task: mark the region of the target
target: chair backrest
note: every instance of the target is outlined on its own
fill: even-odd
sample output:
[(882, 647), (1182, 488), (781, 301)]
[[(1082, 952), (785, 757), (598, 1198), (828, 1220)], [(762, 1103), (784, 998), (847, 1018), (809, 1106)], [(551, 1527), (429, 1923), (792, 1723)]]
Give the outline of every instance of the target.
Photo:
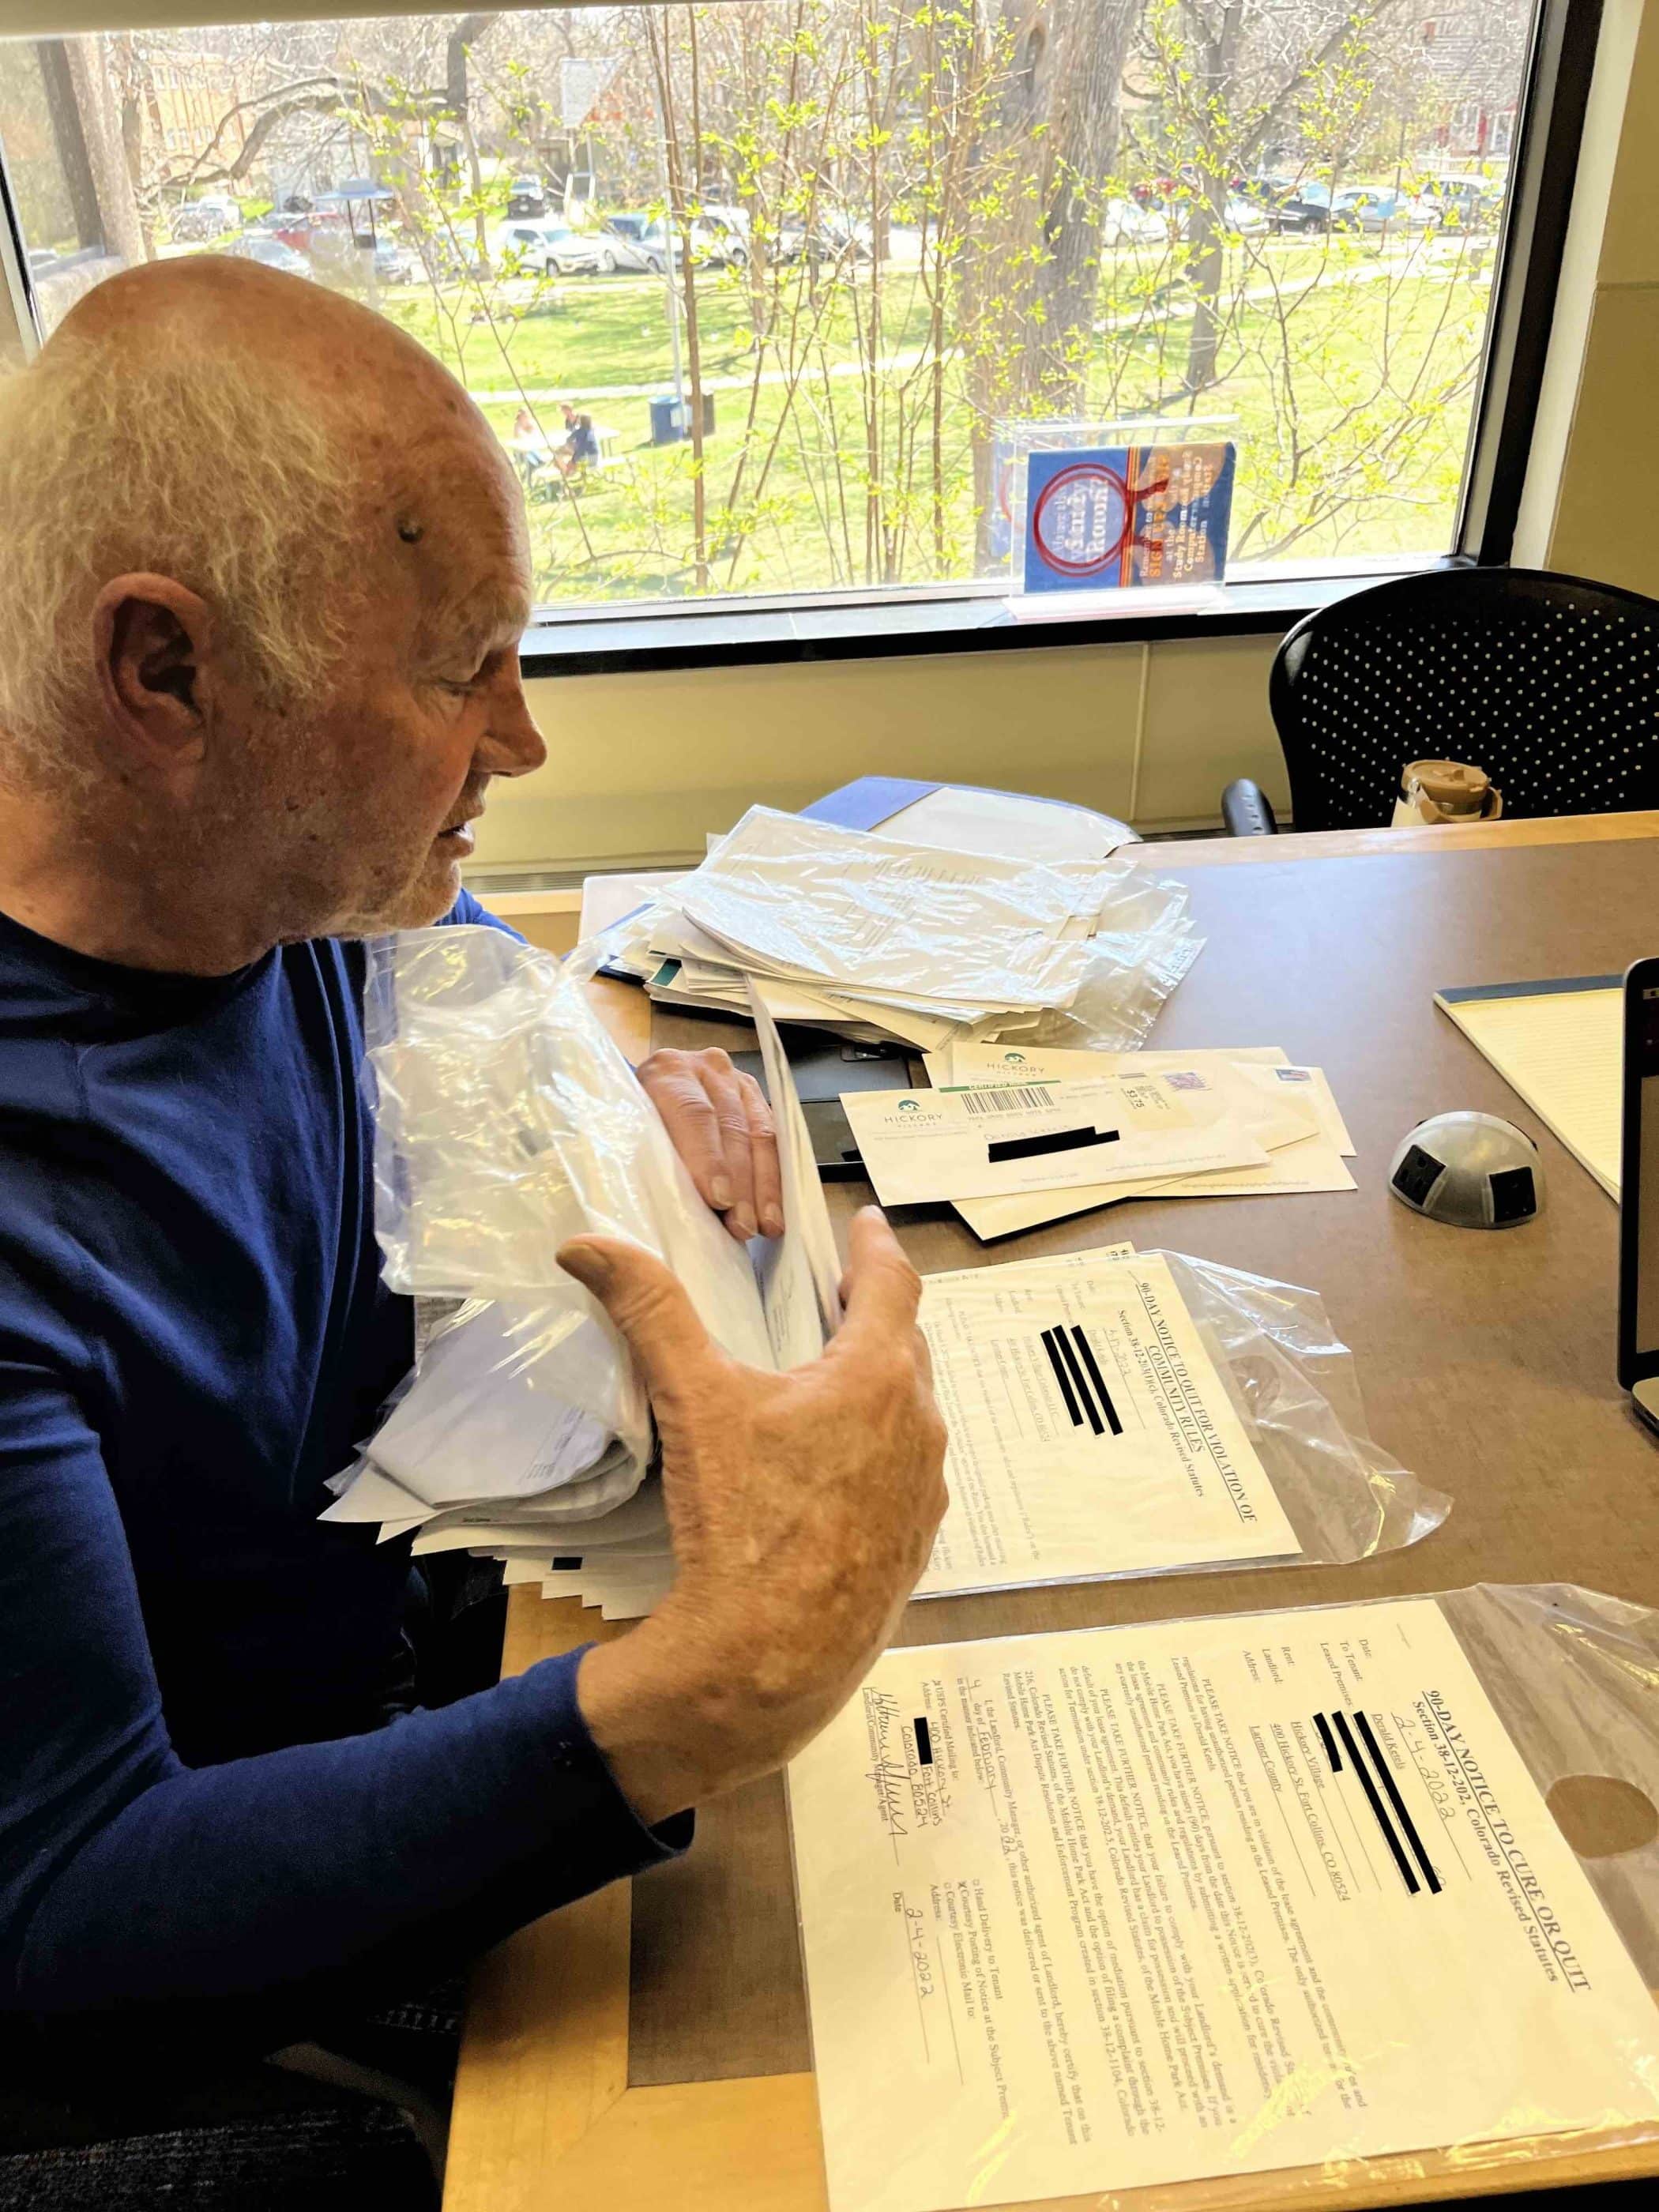
[(1393, 580), (1311, 613), (1285, 637), (1270, 674), (1269, 701), (1288, 769), (1297, 830), (1366, 827), (1389, 820), (1403, 765), (1417, 758), (1447, 758), (1479, 765), (1501, 793), (1506, 817), (1607, 811), (1659, 805), (1659, 601), (1583, 580), (1524, 569), (1443, 569)]

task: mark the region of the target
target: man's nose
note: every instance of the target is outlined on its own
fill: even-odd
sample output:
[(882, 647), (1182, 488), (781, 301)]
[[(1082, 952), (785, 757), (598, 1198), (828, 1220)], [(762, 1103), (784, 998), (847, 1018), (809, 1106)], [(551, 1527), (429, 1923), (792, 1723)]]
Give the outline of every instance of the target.
[(548, 750), (528, 706), (516, 665), (491, 691), (489, 720), (476, 758), (479, 773), (510, 776), (525, 775), (544, 765)]

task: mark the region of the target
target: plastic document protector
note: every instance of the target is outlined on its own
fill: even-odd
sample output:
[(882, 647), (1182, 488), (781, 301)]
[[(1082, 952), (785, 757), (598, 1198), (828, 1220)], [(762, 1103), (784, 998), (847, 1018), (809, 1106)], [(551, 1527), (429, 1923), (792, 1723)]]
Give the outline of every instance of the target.
[(949, 1437), (946, 1475), (951, 1501), (916, 1594), (923, 1597), (1018, 1583), (1152, 1572), (1187, 1565), (1294, 1558), (1302, 1547), (1162, 1255), (1117, 1251), (924, 1278), (921, 1318)]
[(1127, 1245), (924, 1277), (920, 1314), (948, 1437), (945, 1472), (950, 1503), (916, 1592), (919, 1597), (1030, 1584), (1277, 1563), (1350, 1561), (1421, 1540), (1443, 1522), (1451, 1501), (1421, 1485), (1369, 1436), (1353, 1362), (1315, 1292), (1171, 1253), (1137, 1254)]
[(1647, 2141), (1659, 2124), (1659, 2015), (1638, 1959), (1652, 1966), (1655, 1875), (1651, 1821), (1616, 1864), (1577, 1857), (1544, 1794), (1585, 1771), (1656, 1790), (1654, 1616), (1581, 1591), (1490, 1590), (888, 1651), (842, 1714), (790, 1767), (787, 1785), (831, 2212), (927, 2212), (1286, 2169), (1338, 2192), (1366, 2179), (1360, 2162), (1391, 2153), (1449, 2153), (1462, 2173), (1584, 2142)]

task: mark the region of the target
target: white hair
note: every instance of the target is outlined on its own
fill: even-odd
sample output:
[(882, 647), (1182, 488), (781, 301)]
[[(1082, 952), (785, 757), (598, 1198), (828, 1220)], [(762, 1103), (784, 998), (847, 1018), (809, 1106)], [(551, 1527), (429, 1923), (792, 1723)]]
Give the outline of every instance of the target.
[(93, 765), (80, 738), (96, 692), (89, 611), (105, 581), (128, 570), (159, 573), (197, 592), (212, 608), (218, 629), (264, 697), (288, 708), (314, 701), (343, 650), (353, 545), (361, 542), (360, 501), (348, 421), (317, 392), (292, 388), (256, 357), (226, 346), (181, 342), (161, 329), (121, 346), (60, 332), (31, 366), (0, 381), (0, 782), (60, 792), (89, 785)]

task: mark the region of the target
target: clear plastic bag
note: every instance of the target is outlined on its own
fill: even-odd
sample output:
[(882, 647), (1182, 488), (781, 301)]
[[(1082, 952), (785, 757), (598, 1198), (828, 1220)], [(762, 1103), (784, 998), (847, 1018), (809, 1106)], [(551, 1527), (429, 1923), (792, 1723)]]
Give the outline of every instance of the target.
[(1020, 1039), (1036, 1046), (1105, 1051), (1131, 1050), (1145, 1045), (1166, 1001), (1198, 958), (1205, 942), (1183, 921), (1173, 920), (1139, 934), (1121, 930), (1103, 930), (1087, 942), (1085, 964), (1075, 998), (1067, 1008), (1045, 1010), (1032, 1028), (1018, 1032)]
[(1352, 1354), (1335, 1337), (1317, 1294), (1179, 1255), (1117, 1246), (925, 1277), (921, 1317), (951, 1442), (945, 1472), (951, 1501), (916, 1595), (929, 1599), (1039, 1583), (1069, 1583), (1297, 1564), (1341, 1565), (1421, 1540), (1445, 1519), (1450, 1500), (1423, 1486), (1369, 1437)]
[[(483, 1432), (500, 1419), (505, 1384), (520, 1404), (521, 1433), (566, 1407), (589, 1416), (624, 1443), (641, 1473), (650, 1456), (649, 1407), (629, 1355), (605, 1314), (556, 1262), (562, 1243), (585, 1231), (633, 1240), (655, 1253), (685, 1282), (713, 1335), (737, 1358), (767, 1366), (772, 1358), (751, 1261), (704, 1205), (631, 1069), (594, 1014), (584, 991), (594, 956), (563, 962), (486, 926), (404, 933), (370, 945), (364, 1079), (375, 1115), (376, 1225), (390, 1284), (402, 1291), (489, 1302), (466, 1309), (434, 1343), (468, 1379), (450, 1418)], [(467, 1363), (455, 1330), (493, 1340), (489, 1356)]]
[(674, 904), (699, 930), (726, 948), (740, 967), (884, 994), (1019, 1006), (1070, 1003), (1081, 967), (1081, 942), (1112, 882), (1109, 863), (1011, 861), (912, 845), (878, 833), (847, 830), (759, 807), (752, 809), (674, 890)]
[(858, 1698), (789, 1770), (790, 1814), (831, 2212), (911, 2212), (1060, 2197), (1121, 2212), (1230, 2212), (1306, 2203), (1383, 2204), (1652, 2173), (1659, 2146), (1659, 1614), (1572, 1585), (1482, 1586), (1447, 1593), (893, 1650), (875, 1664)]
[(1190, 1256), (1164, 1252), (1182, 1295), (1309, 1560), (1342, 1565), (1418, 1542), (1440, 1527), (1451, 1510), (1451, 1498), (1423, 1485), (1370, 1437), (1354, 1356), (1335, 1335), (1320, 1294)]

